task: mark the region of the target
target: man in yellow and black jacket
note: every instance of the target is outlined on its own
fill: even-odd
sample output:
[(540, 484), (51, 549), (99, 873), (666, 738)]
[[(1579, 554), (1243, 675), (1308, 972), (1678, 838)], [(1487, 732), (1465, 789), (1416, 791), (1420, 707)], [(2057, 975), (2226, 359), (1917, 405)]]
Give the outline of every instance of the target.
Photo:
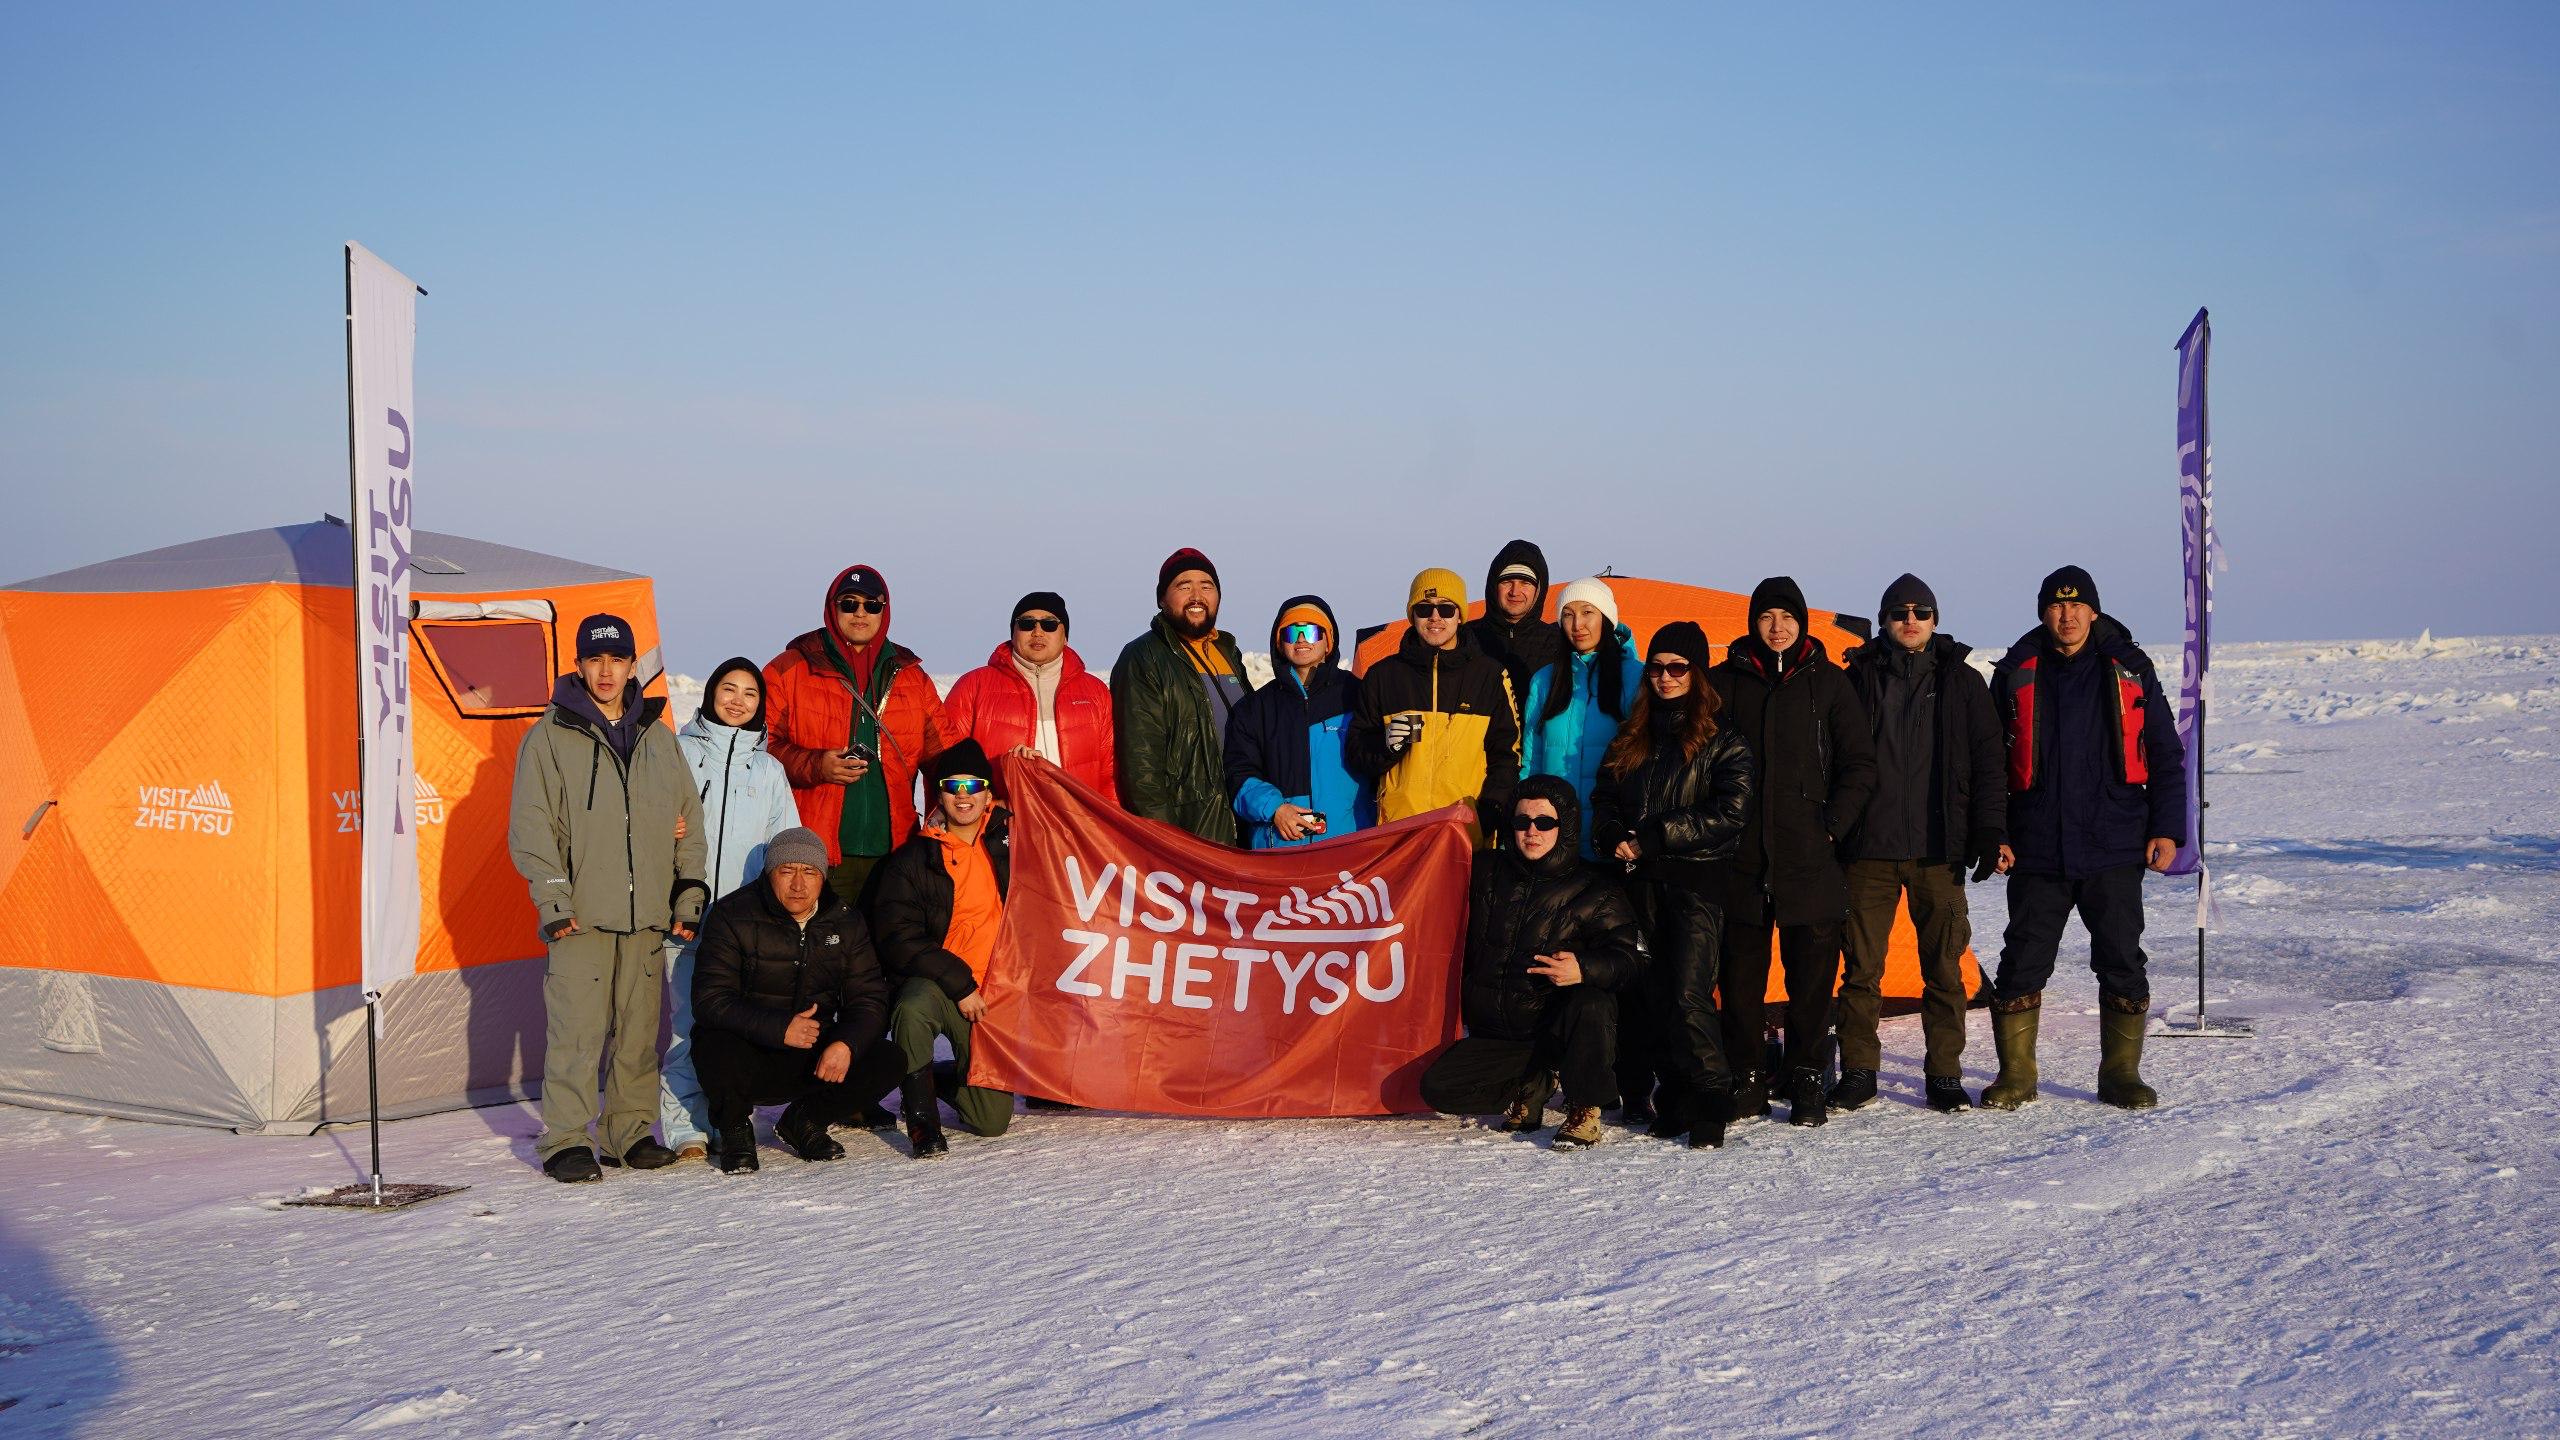
[(1483, 652), (1461, 626), (1466, 600), (1463, 581), (1451, 570), (1435, 568), (1417, 574), (1409, 590), (1408, 629), (1395, 653), (1373, 664), (1364, 677), (1349, 737), (1349, 764), (1356, 773), (1377, 779), (1378, 820), (1388, 823), (1463, 801), (1475, 811), (1471, 834), (1479, 848), (1489, 844), (1492, 833), (1483, 818), (1506, 816), (1519, 774), (1519, 744), (1515, 702), (1503, 664)]

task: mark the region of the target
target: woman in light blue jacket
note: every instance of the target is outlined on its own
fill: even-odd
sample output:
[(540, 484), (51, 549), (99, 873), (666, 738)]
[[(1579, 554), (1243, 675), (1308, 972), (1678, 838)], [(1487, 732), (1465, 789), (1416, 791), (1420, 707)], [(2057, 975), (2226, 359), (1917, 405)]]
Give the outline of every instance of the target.
[[(1632, 632), (1619, 621), (1614, 592), (1598, 577), (1573, 581), (1558, 592), (1558, 620), (1567, 640), (1567, 653), (1532, 677), (1522, 707), (1522, 775), (1554, 775), (1569, 782), (1588, 815), (1602, 758), (1632, 706), (1643, 668), (1632, 652)], [(1596, 859), (1587, 826), (1581, 839), (1583, 859)]]
[[(706, 685), (701, 709), (678, 733), (679, 745), (690, 767), (704, 812), (706, 876), (717, 899), (762, 876), (766, 842), (801, 823), (786, 772), (766, 750), (763, 680), (759, 666), (744, 657), (733, 657), (716, 668)], [(708, 1110), (690, 1053), (691, 997), (696, 944), (669, 942), (672, 1036), (661, 1065), (660, 1121), (665, 1143), (685, 1159), (707, 1153)]]

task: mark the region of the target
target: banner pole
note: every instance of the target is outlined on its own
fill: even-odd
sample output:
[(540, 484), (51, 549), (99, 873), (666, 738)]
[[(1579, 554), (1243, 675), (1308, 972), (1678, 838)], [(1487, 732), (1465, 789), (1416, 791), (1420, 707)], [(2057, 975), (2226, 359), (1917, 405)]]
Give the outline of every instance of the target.
[(372, 1203), (378, 1206), (383, 1203), (381, 1152), (381, 1122), (379, 1102), (378, 1066), (379, 1002), (369, 998), (367, 1002), (367, 1055), (372, 1187)]

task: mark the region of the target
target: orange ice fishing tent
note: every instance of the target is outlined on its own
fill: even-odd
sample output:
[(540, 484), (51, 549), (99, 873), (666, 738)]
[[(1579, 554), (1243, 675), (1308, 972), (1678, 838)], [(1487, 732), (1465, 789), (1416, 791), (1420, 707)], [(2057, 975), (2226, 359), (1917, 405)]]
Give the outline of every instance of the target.
[[(236, 534), (155, 550), (0, 588), (0, 912), (17, 917), (15, 943), (0, 952), (0, 1100), (99, 1114), (293, 1132), (366, 1114), (364, 1015), (359, 989), (353, 565), (349, 531), (333, 520)], [(422, 922), (418, 973), (388, 990), (380, 1055), (383, 1113), (395, 1116), (522, 1097), (538, 1089), (542, 1046), (542, 949), (527, 891), (510, 862), (505, 836), (516, 747), (574, 657), (573, 623), (595, 610), (621, 614), (637, 629), (645, 681), (657, 676), (653, 589), (647, 577), (482, 541), (418, 531), (410, 628)]]
[[(1630, 629), (1639, 658), (1656, 629), (1683, 618), (1698, 623), (1711, 641), (1712, 661), (1721, 662), (1731, 640), (1747, 632), (1749, 595), (1659, 580), (1605, 573), (1601, 575), (1617, 599), (1620, 621)], [(1888, 954), (1883, 992), (1889, 1005), (1901, 1010), (1915, 1006), (1921, 992), (1916, 935), (1907, 911), (1898, 916)], [(1810, 612), (1811, 629), (1835, 662), (1871, 636), (1872, 627), (1865, 619), (1817, 609)], [(1402, 619), (1360, 630), (1353, 668), (1360, 673), (1396, 649), (1410, 623)], [(1968, 994), (1979, 989), (1981, 975), (1970, 951), (1963, 964)], [(1771, 964), (1768, 998), (1784, 997), (1782, 967)], [(1555, 619), (1555, 594), (1550, 590), (1545, 618)], [(1481, 599), (1468, 607), (1470, 619), (1484, 613)]]

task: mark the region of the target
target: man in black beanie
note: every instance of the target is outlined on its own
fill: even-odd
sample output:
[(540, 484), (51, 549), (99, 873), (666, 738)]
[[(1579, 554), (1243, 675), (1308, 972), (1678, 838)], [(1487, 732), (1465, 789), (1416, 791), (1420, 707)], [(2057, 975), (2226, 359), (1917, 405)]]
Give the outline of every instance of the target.
[(1782, 575), (1761, 581), (1750, 598), (1751, 630), (1728, 646), (1727, 658), (1710, 671), (1727, 722), (1747, 741), (1759, 765), (1725, 903), (1720, 983), (1726, 1054), (1733, 1073), (1735, 1119), (1767, 1114), (1770, 1083), (1762, 1068), (1764, 998), (1774, 930), (1786, 979), (1784, 1087), (1792, 1125), (1824, 1124), (1829, 1103), (1823, 1081), (1834, 987), (1838, 979), (1848, 891), (1836, 841), (1859, 823), (1875, 787), (1872, 731), (1862, 703), (1810, 628), (1809, 610), (1795, 581)]
[(1156, 616), (1148, 630), (1122, 649), (1110, 675), (1116, 774), (1120, 803), (1133, 814), (1170, 823), (1219, 844), (1236, 845), (1239, 833), (1224, 779), (1224, 731), (1229, 717), (1250, 687), (1234, 637), (1216, 627), (1221, 594), (1216, 566), (1198, 549), (1185, 547), (1168, 556), (1159, 569)]
[(1045, 760), (1107, 796), (1115, 796), (1116, 779), (1111, 696), (1107, 684), (1091, 673), (1069, 642), (1071, 631), (1066, 602), (1057, 592), (1033, 591), (1015, 602), (1007, 621), (1008, 638), (995, 649), (985, 665), (959, 678), (944, 701), (943, 735), (950, 740), (974, 739), (988, 755)]
[(1995, 668), (1991, 688), (2006, 740), (2007, 842), (2000, 847), (1998, 868), (2008, 873), (2009, 919), (1991, 1002), (2000, 1073), (1981, 1098), (1985, 1107), (2010, 1111), (2037, 1098), (2036, 1056), (2041, 1001), (2068, 918), (2076, 910), (2089, 936), (2102, 1013), (2098, 1099), (2127, 1110), (2151, 1107), (2158, 1097), (2138, 1074), (2149, 1005), (2141, 886), (2145, 869), (2164, 871), (2187, 836), (2184, 748), (2154, 667), (2124, 625), (2102, 611), (2093, 578), (2078, 566), (2064, 566), (2046, 577), (2038, 589), (2039, 625), (2020, 638)]
[(1928, 1105), (1945, 1114), (1972, 1108), (1962, 1080), (1966, 996), (1961, 965), (1971, 932), (1963, 881), (1969, 866), (1977, 882), (1989, 879), (1997, 867), (2007, 801), (2002, 736), (1985, 681), (1966, 661), (1971, 649), (1938, 632), (1937, 600), (1927, 583), (1907, 573), (1886, 588), (1879, 609), (1880, 634), (1845, 657), (1845, 672), (1873, 721), (1878, 778), (1875, 797), (1843, 839), (1849, 906), (1845, 931), (1846, 968), (1837, 999), (1841, 1078), (1828, 1097), (1833, 1109), (1859, 1109), (1877, 1096), (1881, 983), (1896, 912), (1906, 901), (1916, 930), (1923, 987), (1924, 1075)]

